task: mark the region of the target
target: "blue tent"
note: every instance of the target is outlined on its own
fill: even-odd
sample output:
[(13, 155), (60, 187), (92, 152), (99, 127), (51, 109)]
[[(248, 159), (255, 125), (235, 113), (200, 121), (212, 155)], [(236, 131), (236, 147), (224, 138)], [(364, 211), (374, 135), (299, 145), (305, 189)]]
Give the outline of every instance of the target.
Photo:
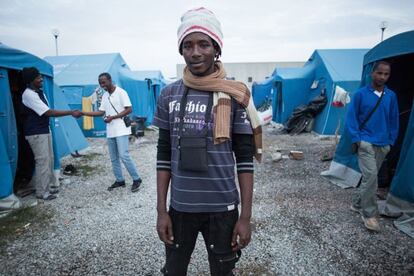
[(158, 84), (163, 87), (162, 88), (168, 84), (168, 82), (164, 77), (161, 71), (157, 70), (136, 70), (138, 71), (133, 71), (134, 74), (137, 78), (142, 80), (149, 79), (155, 84)]
[(254, 82), (252, 86), (252, 92), (253, 102), (254, 104), (257, 108), (261, 106), (265, 103), (270, 99), (271, 99), (274, 92), (274, 82), (275, 84), (273, 77), (270, 77), (261, 82)]
[[(60, 90), (54, 88), (52, 66), (43, 60), (31, 54), (12, 48), (0, 43), (0, 88), (3, 93), (0, 103), (0, 173), (1, 177), (0, 181), (0, 199), (6, 198), (12, 195), (13, 191), (13, 184), (18, 166), (19, 149), (20, 147), (19, 141), (23, 140), (20, 125), (19, 109), (21, 100), (21, 94), (25, 88), (21, 79), (21, 71), (23, 67), (29, 67), (34, 66), (38, 68), (43, 77), (43, 88), (51, 108), (57, 109), (62, 108), (68, 109)], [(53, 137), (53, 144), (55, 155), (55, 169), (60, 167), (59, 159), (73, 151), (80, 150), (87, 147), (87, 143), (74, 119), (70, 117), (60, 118), (52, 119), (50, 125)], [(19, 154), (26, 154), (22, 150)]]
[[(396, 92), (398, 100), (400, 113), (400, 132), (396, 143), (388, 155), (381, 170), (395, 171), (391, 181), (390, 193), (388, 195), (384, 213), (388, 215), (399, 215), (404, 214), (400, 219), (394, 222), (397, 227), (414, 238), (414, 172), (413, 168), (414, 160), (414, 113), (412, 109), (414, 105), (414, 87), (412, 81), (412, 77), (414, 73), (414, 31), (410, 31), (392, 37), (384, 41), (376, 46), (365, 55), (364, 59), (361, 85), (367, 85), (370, 81), (370, 73), (375, 62), (381, 60), (388, 60), (392, 65), (392, 69), (391, 76), (387, 84), (389, 88)], [(333, 161), (331, 163), (329, 170), (322, 173), (325, 176), (333, 183), (343, 187), (356, 187), (360, 179), (361, 175), (357, 163), (356, 156), (351, 154), (350, 149), (351, 142), (347, 131), (345, 131), (337, 147)]]
[[(137, 79), (148, 81), (150, 82), (150, 89), (156, 102), (160, 94), (162, 89), (168, 84), (168, 81), (164, 79), (164, 77), (161, 71), (155, 70), (140, 70), (138, 71), (133, 71), (133, 73)], [(147, 119), (147, 124), (152, 121), (154, 113), (155, 115), (155, 110), (151, 110)], [(155, 108), (155, 106), (150, 105), (150, 108)]]
[[(346, 112), (346, 106), (341, 108), (333, 107), (332, 102), (337, 86), (350, 93), (351, 98), (353, 93), (359, 86), (361, 74), (362, 61), (367, 49), (328, 49), (326, 50), (315, 50), (305, 65), (301, 68), (277, 68), (273, 74), (270, 80), (265, 80), (268, 92), (254, 93), (262, 97), (270, 95), (270, 89), (274, 88), (273, 99), (273, 121), (280, 123), (285, 123), (296, 107), (302, 104), (306, 104), (321, 92), (322, 89), (326, 88), (328, 99), (328, 103), (321, 113), (315, 118), (314, 131), (320, 134), (334, 134), (337, 127), (340, 125), (340, 133), (344, 127), (341, 121)], [(255, 102), (261, 102), (259, 97)], [(253, 90), (257, 89), (253, 86)]]
[[(59, 145), (56, 149), (57, 156), (61, 157), (66, 156), (70, 154), (80, 150), (86, 148), (88, 145), (87, 141), (84, 136), (81, 129), (74, 118), (71, 116), (65, 116), (63, 117), (59, 117), (53, 118), (54, 122), (55, 129), (54, 138), (58, 141)], [(54, 105), (54, 109), (63, 110), (69, 110), (70, 108), (62, 91), (58, 85), (55, 82), (53, 88)]]
[(307, 92), (309, 91), (313, 81), (313, 76), (314, 66), (310, 64), (301, 68), (280, 68), (275, 70), (274, 75), (276, 93), (273, 93), (273, 121), (280, 123), (285, 123), (295, 108), (301, 104), (305, 104), (309, 101)]
[[(98, 77), (100, 73), (107, 72), (111, 74), (113, 82), (120, 87), (126, 90), (131, 100), (133, 110), (132, 114), (141, 117), (148, 117), (147, 121), (152, 122), (155, 105), (155, 100), (153, 95), (150, 91), (151, 87), (148, 80), (141, 80), (134, 75), (122, 57), (119, 53), (110, 53), (108, 54), (80, 55), (60, 56), (53, 56), (45, 57), (46, 61), (53, 65), (56, 83), (61, 87), (71, 109), (83, 109), (82, 100), (92, 95), (99, 88), (98, 81)], [(91, 137), (105, 137), (106, 133), (106, 127), (102, 118), (96, 117), (93, 120), (94, 124), (94, 128), (87, 130), (83, 129), (85, 135)], [(79, 118), (78, 123), (83, 128), (83, 118)]]
[(133, 72), (128, 69), (122, 68), (120, 70), (121, 75), (120, 82), (120, 86), (126, 90), (130, 98), (132, 104), (133, 110), (132, 114), (138, 117), (145, 117), (147, 125), (152, 123), (155, 112), (156, 102), (156, 96), (153, 91), (153, 87), (150, 79), (144, 79), (144, 80), (137, 78)]

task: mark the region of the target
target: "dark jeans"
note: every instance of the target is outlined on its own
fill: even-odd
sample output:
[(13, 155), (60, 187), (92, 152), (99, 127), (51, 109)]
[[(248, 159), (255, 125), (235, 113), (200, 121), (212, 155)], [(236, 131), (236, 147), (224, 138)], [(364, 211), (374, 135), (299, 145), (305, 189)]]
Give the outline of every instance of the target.
[(211, 275), (216, 276), (222, 276), (233, 275), (232, 271), (242, 252), (232, 252), (231, 243), (232, 233), (235, 225), (238, 219), (238, 209), (226, 212), (212, 213), (189, 213), (179, 212), (171, 208), (169, 214), (172, 221), (174, 240), (174, 245), (166, 245), (166, 263), (162, 271), (166, 275), (170, 275), (183, 276), (187, 274), (187, 270), (190, 259), (195, 246), (198, 233), (201, 232), (203, 236), (208, 253), (208, 257)]

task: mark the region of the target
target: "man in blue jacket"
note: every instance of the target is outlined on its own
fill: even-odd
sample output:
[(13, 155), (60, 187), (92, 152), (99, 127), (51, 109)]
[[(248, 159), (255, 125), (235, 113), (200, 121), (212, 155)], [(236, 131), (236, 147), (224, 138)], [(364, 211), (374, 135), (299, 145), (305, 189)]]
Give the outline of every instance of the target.
[[(399, 126), (399, 114), (397, 97), (394, 92), (386, 87), (385, 84), (390, 77), (391, 67), (389, 63), (385, 61), (379, 61), (373, 67), (371, 75), (371, 83), (357, 91), (354, 96), (347, 115), (347, 122), (346, 126), (351, 136), (352, 142), (357, 148), (358, 161), (362, 176), (361, 184), (354, 194), (352, 201), (351, 210), (358, 212), (361, 214), (365, 227), (370, 230), (379, 231), (380, 229), (377, 218), (379, 212), (376, 200), (377, 180), (377, 175), (382, 163), (390, 149), (397, 139)], [(379, 100), (378, 107), (374, 109)]]

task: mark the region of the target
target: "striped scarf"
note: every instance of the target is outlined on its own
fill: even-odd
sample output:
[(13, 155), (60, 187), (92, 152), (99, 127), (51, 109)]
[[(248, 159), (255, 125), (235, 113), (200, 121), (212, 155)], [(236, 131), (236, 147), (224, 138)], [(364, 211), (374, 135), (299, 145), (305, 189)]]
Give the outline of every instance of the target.
[(240, 104), (244, 107), (250, 120), (253, 131), (255, 151), (255, 157), (260, 163), (262, 158), (262, 131), (259, 118), (251, 96), (251, 94), (248, 88), (244, 83), (225, 79), (226, 75), (225, 69), (220, 61), (215, 61), (215, 72), (209, 75), (200, 77), (192, 74), (186, 66), (184, 70), (183, 81), (186, 86), (194, 89), (208, 92), (212, 91), (214, 94), (213, 110), (214, 118), (214, 143), (217, 144), (230, 139), (230, 124), (231, 98), (235, 99)]

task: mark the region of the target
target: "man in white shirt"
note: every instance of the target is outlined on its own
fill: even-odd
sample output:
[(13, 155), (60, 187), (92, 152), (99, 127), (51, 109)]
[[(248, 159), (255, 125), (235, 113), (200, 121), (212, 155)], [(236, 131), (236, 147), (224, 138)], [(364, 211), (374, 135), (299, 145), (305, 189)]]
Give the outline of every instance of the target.
[(108, 189), (110, 191), (119, 187), (125, 187), (125, 180), (123, 176), (120, 160), (122, 161), (133, 181), (131, 192), (137, 192), (142, 182), (134, 162), (129, 155), (128, 146), (128, 137), (131, 133), (131, 127), (125, 125), (123, 118), (132, 112), (132, 105), (126, 91), (121, 88), (116, 86), (112, 83), (112, 79), (110, 73), (103, 73), (99, 75), (99, 85), (106, 91), (103, 95), (99, 111), (85, 112), (82, 113), (87, 116), (105, 116), (104, 121), (106, 122), (107, 138), (108, 147), (112, 165), (113, 172), (116, 180)]
[(71, 115), (77, 118), (83, 115), (79, 110), (55, 110), (49, 108), (49, 104), (42, 90), (43, 84), (43, 79), (37, 68), (33, 67), (25, 67), (22, 72), (23, 80), (27, 86), (22, 96), (22, 101), (24, 108), (24, 124), (23, 126), (25, 138), (28, 142), (33, 152), (35, 160), (35, 171), (31, 183), (36, 190), (36, 197), (45, 200), (51, 200), (56, 198), (57, 189), (53, 190), (50, 188), (57, 182), (53, 173), (54, 165), (54, 158), (52, 142), (49, 125), (49, 117), (58, 117)]

